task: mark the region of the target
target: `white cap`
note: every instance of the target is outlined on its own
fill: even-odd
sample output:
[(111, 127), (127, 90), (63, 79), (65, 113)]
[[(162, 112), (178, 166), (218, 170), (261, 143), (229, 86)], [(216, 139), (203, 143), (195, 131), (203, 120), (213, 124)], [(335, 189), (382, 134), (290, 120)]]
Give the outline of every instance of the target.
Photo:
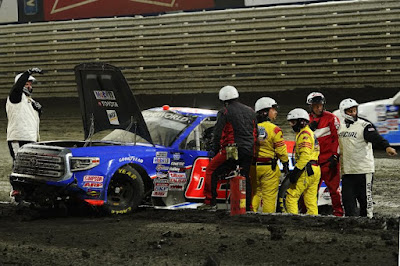
[(225, 101), (235, 99), (239, 97), (239, 94), (237, 90), (234, 86), (227, 85), (227, 86), (222, 87), (219, 92), (219, 98), (221, 101)]
[[(19, 74), (15, 76), (15, 82), (13, 83), (16, 83), (23, 73), (19, 73)], [(36, 80), (33, 76), (29, 76), (28, 81), (30, 81), (35, 82)]]
[(269, 108), (275, 107), (277, 106), (277, 102), (273, 99), (269, 97), (263, 97), (259, 99), (258, 99), (255, 104), (255, 112), (257, 112), (264, 109)]
[(288, 121), (291, 120), (303, 119), (307, 121), (309, 121), (309, 115), (306, 110), (305, 110), (301, 108), (295, 108), (288, 113), (287, 118)]

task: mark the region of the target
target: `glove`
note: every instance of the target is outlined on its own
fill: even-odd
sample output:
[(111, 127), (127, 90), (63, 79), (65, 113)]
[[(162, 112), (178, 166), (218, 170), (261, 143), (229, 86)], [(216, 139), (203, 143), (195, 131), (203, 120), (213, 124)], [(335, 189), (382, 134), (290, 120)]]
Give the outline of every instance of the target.
[(209, 158), (213, 158), (216, 154), (215, 152), (211, 150), (212, 151), (208, 151), (208, 156)]
[(339, 160), (338, 156), (334, 154), (335, 155), (333, 155), (328, 159), (329, 163), (329, 168), (334, 169), (332, 168), (336, 168), (337, 165)]
[(309, 126), (312, 131), (315, 131), (316, 130), (318, 126), (318, 122), (316, 121), (314, 121), (310, 123)]
[(286, 176), (289, 172), (289, 162), (285, 162), (284, 164), (283, 162), (283, 172)]
[(300, 176), (302, 171), (298, 168), (296, 167), (291, 171), (290, 171), (287, 177), (289, 178), (290, 182), (290, 183), (294, 184), (296, 183)]
[(34, 68), (31, 68), (27, 70), (30, 75), (35, 73), (42, 74), (43, 74), (43, 73), (42, 69), (36, 67), (32, 67)]
[(32, 104), (33, 109), (37, 111), (39, 113), (39, 117), (41, 115), (42, 111), (42, 106), (39, 102), (35, 101), (32, 100), (31, 104)]

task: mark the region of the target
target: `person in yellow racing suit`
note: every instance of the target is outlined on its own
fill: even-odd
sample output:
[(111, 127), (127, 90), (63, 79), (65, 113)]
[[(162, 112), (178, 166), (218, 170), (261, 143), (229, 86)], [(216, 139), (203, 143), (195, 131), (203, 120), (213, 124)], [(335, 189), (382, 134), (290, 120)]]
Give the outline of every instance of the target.
[(290, 186), (287, 190), (286, 199), (286, 212), (294, 214), (298, 214), (298, 201), (302, 194), (304, 199), (307, 210), (307, 214), (312, 215), (318, 215), (317, 197), (318, 191), (318, 185), (320, 180), (321, 174), (320, 168), (318, 164), (319, 148), (318, 142), (314, 135), (313, 131), (309, 127), (309, 114), (304, 109), (296, 108), (288, 113), (287, 118), (292, 129), (296, 132), (295, 153), (295, 162), (294, 169), (289, 173), (287, 177), (290, 181)]
[(256, 157), (251, 168), (251, 176), (253, 196), (252, 199), (252, 207), (254, 212), (257, 212), (262, 201), (262, 212), (267, 213), (273, 213), (276, 209), (277, 196), (280, 180), (281, 171), (277, 165), (277, 159), (280, 159), (283, 164), (283, 168), (286, 173), (289, 171), (288, 162), (288, 157), (287, 148), (284, 140), (282, 131), (279, 127), (272, 123), (276, 118), (278, 113), (277, 110), (278, 106), (276, 101), (269, 97), (261, 97), (255, 104), (255, 110), (257, 114), (258, 130), (259, 135), (256, 147), (257, 151)]

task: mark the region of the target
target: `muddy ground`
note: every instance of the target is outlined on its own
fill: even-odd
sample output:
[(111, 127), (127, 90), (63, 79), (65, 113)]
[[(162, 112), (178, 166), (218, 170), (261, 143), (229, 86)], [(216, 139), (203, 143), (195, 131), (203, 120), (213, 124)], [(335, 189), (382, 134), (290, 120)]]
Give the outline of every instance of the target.
[[(104, 217), (91, 210), (67, 215), (63, 212), (38, 212), (25, 207), (19, 208), (8, 203), (8, 195), (10, 188), (7, 181), (11, 168), (11, 161), (5, 139), (6, 118), (4, 112), (0, 111), (0, 199), (0, 232), (0, 265), (219, 265), (398, 265), (399, 247), (400, 187), (400, 170), (399, 157), (387, 159), (383, 153), (376, 152), (376, 173), (373, 190), (375, 218), (338, 218), (330, 216), (311, 217), (307, 216), (247, 214), (239, 217), (230, 217), (226, 211), (220, 210), (216, 212), (200, 212), (192, 210), (178, 211), (155, 210), (150, 208), (142, 208), (132, 215), (113, 217)], [(83, 135), (77, 99), (38, 99), (45, 107), (41, 125), (41, 140), (64, 139), (82, 139)], [(138, 97), (142, 108), (146, 108), (166, 104), (183, 106), (182, 102), (189, 97), (195, 106), (206, 107), (218, 107), (215, 97), (172, 96), (166, 97), (159, 96), (151, 97)], [(307, 97), (308, 91), (302, 91), (295, 94), (288, 92), (265, 94), (276, 98), (282, 107), (278, 123), (283, 129), (288, 140), (294, 137), (284, 121), (285, 114), (293, 107), (305, 107), (303, 99)], [(361, 98), (353, 97), (361, 102), (394, 95), (397, 91), (387, 91), (376, 97), (376, 90), (369, 89), (356, 94)], [(342, 98), (347, 97), (344, 92), (325, 91), (328, 98), (328, 109), (334, 110)], [(260, 95), (241, 95), (244, 102), (251, 106)]]

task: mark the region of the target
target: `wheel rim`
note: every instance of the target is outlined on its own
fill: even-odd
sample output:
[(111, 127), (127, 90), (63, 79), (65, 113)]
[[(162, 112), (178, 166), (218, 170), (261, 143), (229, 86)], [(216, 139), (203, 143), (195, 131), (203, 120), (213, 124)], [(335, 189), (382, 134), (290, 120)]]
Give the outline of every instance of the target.
[(132, 184), (130, 180), (125, 179), (121, 178), (117, 177), (119, 178), (114, 178), (112, 179), (108, 188), (108, 193), (107, 198), (110, 205), (115, 206), (119, 206), (123, 207), (130, 206), (132, 202), (134, 194), (134, 189)]

